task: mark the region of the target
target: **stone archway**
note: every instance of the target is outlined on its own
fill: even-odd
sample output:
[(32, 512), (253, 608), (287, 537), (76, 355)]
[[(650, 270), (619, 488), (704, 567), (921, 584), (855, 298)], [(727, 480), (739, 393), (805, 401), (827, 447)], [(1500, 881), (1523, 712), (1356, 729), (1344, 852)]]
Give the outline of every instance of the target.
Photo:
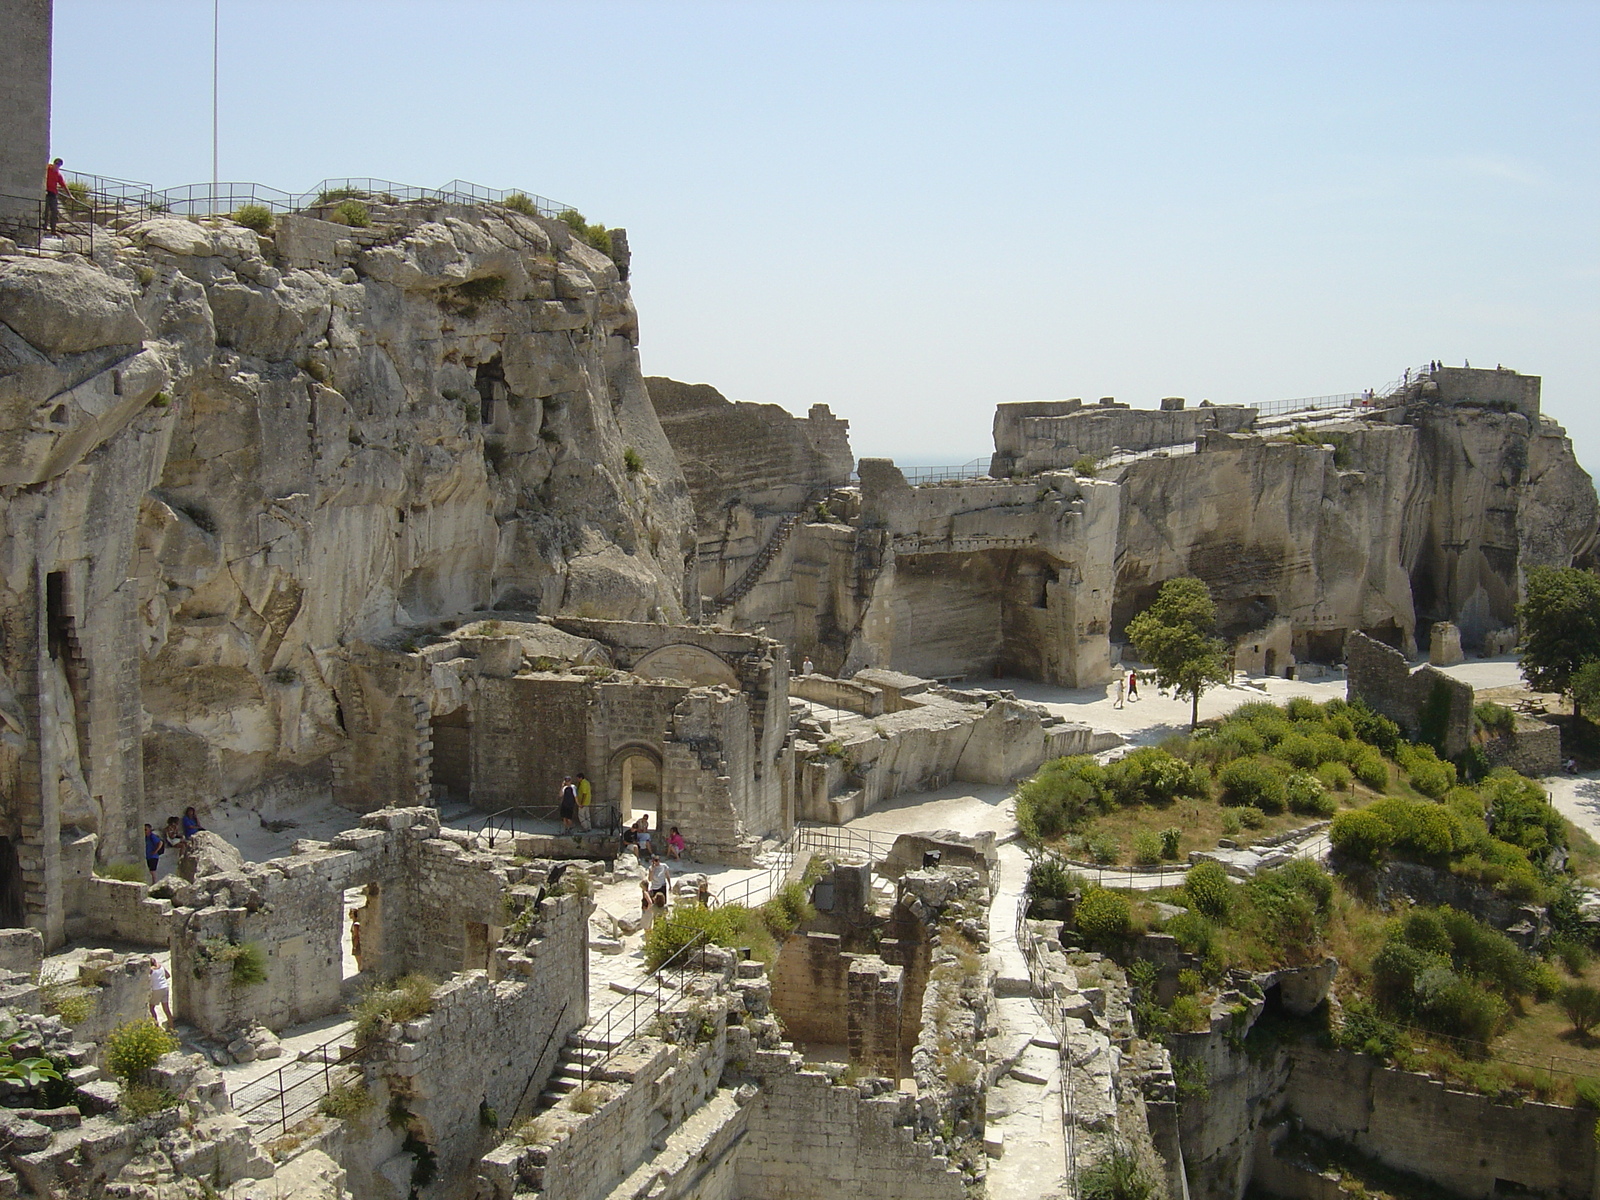
[(632, 673), (646, 678), (676, 680), (699, 686), (723, 685), (736, 690), (740, 687), (738, 676), (726, 661), (709, 650), (687, 643), (675, 643), (659, 647), (640, 658), (631, 669)]
[(607, 791), (617, 805), (622, 822), (627, 823), (635, 819), (636, 799), (644, 799), (638, 792), (653, 798), (653, 803), (643, 805), (647, 809), (654, 808), (653, 826), (658, 824), (661, 816), (662, 778), (662, 756), (656, 748), (640, 743), (631, 743), (618, 748), (612, 755), (608, 766)]

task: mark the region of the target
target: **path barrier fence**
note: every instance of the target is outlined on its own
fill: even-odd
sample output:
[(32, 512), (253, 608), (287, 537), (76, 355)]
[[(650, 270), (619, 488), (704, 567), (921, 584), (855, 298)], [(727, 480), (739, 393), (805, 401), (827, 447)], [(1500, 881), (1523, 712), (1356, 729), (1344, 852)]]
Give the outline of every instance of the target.
[[(559, 805), (540, 806), (521, 805), (505, 808), (485, 817), (474, 832), (493, 849), (497, 842), (511, 841), (518, 833), (550, 835), (562, 833)], [(614, 836), (620, 832), (620, 807), (607, 803), (593, 803), (585, 811), (591, 832)], [(548, 829), (530, 828), (535, 824), (547, 825)], [(575, 827), (573, 833), (581, 838), (583, 831)]]
[(1028, 897), (1025, 888), (1018, 900), (1014, 936), (1028, 966), (1033, 1000), (1057, 1039), (1062, 1082), (1060, 1096), (1064, 1145), (1065, 1170), (1072, 1196), (1078, 1194), (1078, 1167), (1076, 1153), (1076, 1105), (1074, 1067), (1060, 998), (1051, 986), (1046, 972), (1043, 941), (1028, 924)]
[(234, 1114), (251, 1126), (255, 1137), (262, 1141), (283, 1135), (295, 1124), (312, 1114), (336, 1085), (354, 1079), (354, 1070), (367, 1056), (367, 1047), (344, 1044), (351, 1035), (347, 1032), (320, 1045), (301, 1052), (291, 1061), (241, 1087), (233, 1096)]
[(645, 983), (638, 985), (579, 1031), (579, 1035), (602, 1051), (592, 1061), (581, 1057), (575, 1065), (581, 1083), (586, 1087), (605, 1064), (652, 1019), (686, 991), (688, 982), (702, 972), (701, 952), (711, 943), (705, 932), (696, 932), (687, 943), (647, 975)]

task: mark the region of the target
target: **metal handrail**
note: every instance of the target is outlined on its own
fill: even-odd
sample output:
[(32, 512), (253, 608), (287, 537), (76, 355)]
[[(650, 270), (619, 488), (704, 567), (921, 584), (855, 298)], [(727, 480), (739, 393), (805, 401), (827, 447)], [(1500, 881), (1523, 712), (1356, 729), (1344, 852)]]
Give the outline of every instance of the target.
[(902, 468), (902, 474), (908, 483), (915, 485), (939, 482), (981, 478), (987, 475), (990, 462), (989, 457), (982, 457), (956, 466), (938, 466)]
[[(276, 1117), (267, 1122), (258, 1136), (267, 1137), (275, 1128), (278, 1133), (287, 1133), (291, 1121), (317, 1106), (332, 1091), (334, 1071), (364, 1060), (368, 1056), (370, 1047), (361, 1045), (346, 1047), (341, 1044), (347, 1033), (298, 1054), (294, 1060), (244, 1086), (240, 1092), (276, 1075), (276, 1086), (271, 1093), (241, 1109), (235, 1107), (234, 1114), (251, 1125), (250, 1116), (276, 1105), (278, 1110)], [(311, 1061), (313, 1055), (321, 1066), (321, 1090), (309, 1098), (298, 1102), (291, 1108), (288, 1101), (289, 1093), (317, 1078), (316, 1074), (287, 1082), (284, 1075), (294, 1068)], [(339, 1047), (330, 1060), (329, 1047)]]
[(1048, 985), (1039, 940), (1028, 925), (1028, 896), (1025, 888), (1018, 902), (1014, 936), (1028, 966), (1035, 1001), (1058, 1040), (1062, 1081), (1061, 1100), (1065, 1166), (1072, 1194), (1077, 1195), (1078, 1174), (1076, 1153), (1075, 1092), (1073, 1063), (1061, 1010), (1060, 999)]
[[(516, 828), (515, 821), (519, 816), (529, 820), (560, 821), (559, 805), (543, 806), (522, 805), (505, 808), (488, 815), (473, 833), (486, 840), (491, 850), (501, 838), (514, 838), (518, 833), (527, 832)], [(589, 832), (600, 832), (610, 836), (620, 831), (620, 807), (610, 803), (593, 803), (586, 809), (590, 816)], [(585, 830), (577, 829), (570, 836), (582, 836)], [(603, 821), (596, 820), (596, 814), (603, 814)]]
[(650, 1020), (686, 989), (686, 980), (700, 972), (691, 961), (711, 943), (708, 935), (702, 931), (694, 934), (686, 944), (645, 976), (652, 985), (644, 993), (634, 989), (579, 1031), (578, 1036), (599, 1043), (605, 1050), (592, 1062), (581, 1059), (577, 1065), (580, 1083), (587, 1086), (595, 1072), (612, 1059), (625, 1043), (633, 1038), (646, 1021)]
[(1245, 406), (1254, 408), (1263, 416), (1299, 411), (1311, 411), (1350, 407), (1356, 402), (1367, 398), (1368, 393), (1362, 392), (1303, 398), (1249, 403)]

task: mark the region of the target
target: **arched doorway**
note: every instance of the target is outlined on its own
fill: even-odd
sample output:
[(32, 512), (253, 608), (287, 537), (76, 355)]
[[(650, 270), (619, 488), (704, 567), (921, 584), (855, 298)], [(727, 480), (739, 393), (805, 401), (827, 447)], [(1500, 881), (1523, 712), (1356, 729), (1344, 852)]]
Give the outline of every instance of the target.
[(661, 757), (653, 748), (641, 745), (629, 745), (621, 748), (611, 757), (609, 794), (614, 797), (623, 823), (634, 820), (639, 813), (650, 813), (652, 828), (659, 825), (661, 814)]

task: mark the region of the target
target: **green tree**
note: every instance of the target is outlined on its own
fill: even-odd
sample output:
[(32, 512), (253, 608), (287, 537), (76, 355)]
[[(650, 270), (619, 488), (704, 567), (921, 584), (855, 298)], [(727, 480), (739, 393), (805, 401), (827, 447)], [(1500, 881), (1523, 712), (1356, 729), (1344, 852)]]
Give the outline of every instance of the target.
[(1191, 729), (1198, 724), (1198, 702), (1202, 693), (1213, 685), (1231, 680), (1231, 660), (1226, 643), (1215, 637), (1216, 609), (1205, 584), (1197, 578), (1178, 578), (1165, 581), (1153, 605), (1129, 621), (1127, 634), (1141, 660), (1155, 666), (1159, 685), (1192, 700)]
[(1600, 658), (1584, 663), (1572, 676), (1570, 682), (1576, 712), (1587, 711), (1592, 713), (1600, 709)]
[[(1600, 574), (1574, 568), (1535, 567), (1528, 571), (1524, 602), (1517, 607), (1523, 640), (1521, 667), (1526, 681), (1533, 689), (1566, 694), (1573, 691), (1574, 677), (1586, 662), (1600, 659)], [(1581, 712), (1581, 700), (1574, 694), (1575, 713)]]

